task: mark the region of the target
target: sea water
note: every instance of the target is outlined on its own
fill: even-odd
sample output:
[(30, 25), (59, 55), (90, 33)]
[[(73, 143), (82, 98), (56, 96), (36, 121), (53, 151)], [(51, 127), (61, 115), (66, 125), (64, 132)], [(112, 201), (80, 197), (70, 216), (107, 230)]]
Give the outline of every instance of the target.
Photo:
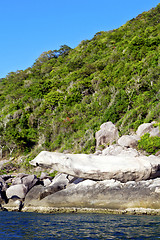
[(43, 214), (39, 213), (8, 212), (0, 212), (0, 239), (6, 240), (11, 239), (21, 239), (25, 240), (28, 239), (33, 240), (46, 239), (63, 239), (61, 240), (70, 239), (136, 239), (153, 239), (160, 239), (160, 216), (149, 216), (147, 215), (143, 216), (119, 215), (115, 215), (87, 213), (82, 214), (76, 213)]

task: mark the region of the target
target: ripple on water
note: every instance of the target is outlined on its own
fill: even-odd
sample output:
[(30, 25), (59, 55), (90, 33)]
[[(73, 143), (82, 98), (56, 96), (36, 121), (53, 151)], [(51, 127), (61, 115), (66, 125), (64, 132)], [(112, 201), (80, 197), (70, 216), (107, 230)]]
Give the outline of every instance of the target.
[(27, 213), (11, 212), (0, 212), (0, 233), (1, 239), (31, 239), (37, 240), (40, 239), (64, 239), (122, 239), (160, 239), (160, 216), (140, 216), (118, 215), (96, 214), (93, 213), (91, 214), (86, 213), (82, 214), (69, 213), (53, 214)]

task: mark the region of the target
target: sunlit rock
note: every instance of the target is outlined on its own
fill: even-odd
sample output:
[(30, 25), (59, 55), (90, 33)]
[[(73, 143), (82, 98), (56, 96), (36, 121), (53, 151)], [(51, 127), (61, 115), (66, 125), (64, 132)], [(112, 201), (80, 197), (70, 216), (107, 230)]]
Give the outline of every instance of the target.
[(37, 157), (30, 162), (32, 165), (36, 166), (38, 165), (50, 167), (59, 172), (68, 174), (77, 177), (87, 179), (98, 180), (113, 179), (118, 180), (122, 182), (133, 181), (131, 180), (137, 181), (144, 180), (160, 176), (160, 158), (153, 156), (149, 157), (145, 156), (137, 156), (139, 157), (121, 155), (113, 156), (93, 155), (95, 154), (90, 155), (84, 154), (65, 154), (61, 153), (53, 152), (42, 151)]

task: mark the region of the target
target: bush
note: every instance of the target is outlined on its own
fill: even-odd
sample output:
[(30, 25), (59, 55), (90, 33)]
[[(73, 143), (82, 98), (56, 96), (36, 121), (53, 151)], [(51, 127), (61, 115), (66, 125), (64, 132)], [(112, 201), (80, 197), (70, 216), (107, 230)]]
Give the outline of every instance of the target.
[(149, 133), (144, 134), (141, 138), (142, 139), (138, 141), (138, 149), (142, 149), (149, 153), (155, 154), (156, 152), (160, 150), (160, 137), (156, 136), (152, 137), (151, 135), (151, 138)]

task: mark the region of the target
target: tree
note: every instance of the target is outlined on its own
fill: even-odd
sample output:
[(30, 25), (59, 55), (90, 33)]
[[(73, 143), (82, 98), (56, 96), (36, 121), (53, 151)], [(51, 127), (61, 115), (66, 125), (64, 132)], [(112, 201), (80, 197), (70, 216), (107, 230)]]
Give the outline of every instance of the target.
[(48, 51), (46, 51), (41, 54), (36, 60), (36, 63), (35, 61), (34, 66), (41, 65), (43, 63), (44, 63), (49, 60), (53, 58), (57, 58), (58, 57), (57, 54), (57, 50), (52, 50), (54, 51), (50, 50)]
[(61, 45), (59, 50), (58, 51), (58, 52), (60, 56), (64, 56), (68, 55), (68, 54), (71, 49), (69, 46), (65, 45)]

